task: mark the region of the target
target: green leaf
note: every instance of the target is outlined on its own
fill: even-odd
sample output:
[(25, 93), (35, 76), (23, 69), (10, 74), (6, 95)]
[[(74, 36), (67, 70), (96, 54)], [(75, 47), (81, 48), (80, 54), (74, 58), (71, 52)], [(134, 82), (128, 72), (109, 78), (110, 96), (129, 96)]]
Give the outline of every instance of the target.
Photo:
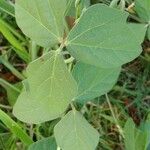
[(150, 27), (149, 25), (147, 32), (147, 36), (150, 41)]
[(71, 111), (66, 115), (62, 119), (55, 127), (54, 129), (54, 133), (56, 140), (57, 143), (60, 148), (64, 150), (87, 150), (88, 147), (88, 150), (95, 150), (99, 140), (99, 135), (97, 131), (90, 125), (80, 113), (74, 110), (75, 111)]
[(144, 41), (147, 28), (145, 25), (145, 24), (130, 23), (129, 22), (128, 26), (130, 30), (130, 32), (131, 32), (135, 35), (135, 39), (141, 44), (142, 41)]
[(16, 6), (15, 4), (16, 14), (16, 19), (17, 23), (24, 33), (34, 41), (38, 44), (44, 47), (49, 47), (54, 45), (61, 41), (63, 37), (64, 31), (64, 15), (66, 8), (66, 0), (40, 0), (16, 0)]
[(46, 138), (36, 142), (31, 145), (28, 149), (29, 150), (57, 150), (57, 146), (54, 138), (52, 137), (48, 137), (50, 138)]
[(8, 132), (9, 133), (2, 133), (4, 132), (0, 133), (0, 140), (1, 138), (0, 143), (0, 150), (9, 149), (10, 149), (10, 145), (13, 143), (11, 143), (13, 139), (13, 135), (12, 134)]
[(11, 84), (3, 79), (1, 77), (0, 79), (0, 85), (6, 90), (7, 94), (7, 99), (10, 105), (13, 106), (17, 99), (21, 91), (22, 87), (22, 83), (20, 82), (17, 83), (13, 85), (14, 84)]
[(15, 11), (13, 5), (8, 2), (9, 1), (4, 0), (0, 0), (0, 10), (1, 10), (14, 17), (15, 15)]
[[(13, 89), (9, 87), (6, 88), (8, 101), (11, 106), (13, 106), (15, 104), (18, 97), (20, 93)], [(22, 83), (20, 82), (14, 85), (12, 85), (20, 90), (22, 89)]]
[(73, 71), (73, 75), (76, 81), (77, 81), (78, 87), (78, 94), (76, 98), (75, 99), (79, 102), (86, 102), (104, 94), (106, 94), (113, 86), (116, 82), (119, 75), (121, 69), (120, 67), (116, 68), (105, 69), (82, 63), (78, 62), (80, 63), (77, 63)]
[[(140, 127), (141, 131), (142, 131), (147, 134), (147, 143), (146, 141), (147, 145), (146, 143), (147, 148), (149, 144), (150, 147), (150, 118), (146, 118), (148, 119), (146, 121), (141, 123)], [(150, 113), (149, 112), (149, 114), (150, 114)], [(149, 150), (149, 149), (148, 148), (148, 150)]]
[(150, 20), (150, 1), (148, 0), (135, 0), (135, 10), (140, 18), (145, 22), (149, 22)]
[(125, 140), (125, 149), (128, 150), (135, 150), (135, 125), (132, 119), (130, 118), (129, 118), (126, 123), (125, 126), (124, 130)]
[(147, 142), (147, 138), (148, 136), (146, 135), (148, 134), (140, 130), (136, 129), (135, 132), (135, 150), (147, 150), (148, 143)]
[(146, 150), (148, 145), (148, 136), (147, 132), (142, 132), (144, 131), (137, 129), (139, 128), (136, 128), (134, 123), (132, 119), (130, 118), (129, 118), (126, 123), (125, 126), (124, 132), (125, 136), (125, 146), (126, 150)]
[(146, 23), (147, 25), (147, 36), (150, 41), (150, 1), (148, 0), (135, 0), (135, 10), (142, 21)]
[(36, 124), (55, 119), (61, 116), (62, 114), (66, 109), (69, 104), (73, 99), (76, 95), (77, 91), (77, 86), (75, 81), (69, 72), (64, 61), (62, 56), (56, 52), (51, 51), (49, 53), (34, 61), (30, 64), (29, 65), (27, 69), (28, 78), (24, 82), (24, 88), (16, 103), (14, 107), (13, 112), (16, 117), (22, 121), (30, 123), (34, 123)]
[(128, 15), (126, 12), (119, 11), (119, 10), (108, 7), (106, 5), (96, 4), (98, 5), (91, 6), (81, 17), (79, 21), (76, 25), (71, 31), (67, 38), (67, 40), (66, 44), (67, 48), (74, 57), (78, 60), (82, 61), (82, 62), (105, 68), (109, 68), (116, 67), (120, 66), (134, 59), (140, 54), (142, 50), (141, 45), (142, 41), (139, 42), (136, 38), (135, 34), (133, 33), (138, 32), (137, 28), (133, 29), (135, 31), (131, 32), (131, 30), (126, 22)]
[(75, 17), (76, 12), (75, 7), (75, 0), (67, 0), (67, 6), (65, 14), (65, 16), (70, 16)]

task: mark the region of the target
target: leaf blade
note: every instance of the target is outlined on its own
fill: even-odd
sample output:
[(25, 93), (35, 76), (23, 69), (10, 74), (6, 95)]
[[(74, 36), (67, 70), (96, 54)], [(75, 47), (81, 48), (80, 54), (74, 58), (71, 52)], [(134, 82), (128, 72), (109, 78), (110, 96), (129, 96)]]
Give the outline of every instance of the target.
[(146, 22), (150, 21), (150, 12), (149, 14), (150, 8), (150, 1), (148, 0), (135, 0), (135, 10), (140, 18), (145, 22)]
[(79, 112), (75, 111), (71, 111), (55, 126), (54, 130), (54, 134), (56, 139), (57, 144), (64, 150), (75, 150), (79, 149), (82, 150), (86, 150), (88, 146), (88, 150), (94, 150), (96, 147), (98, 143), (99, 139), (99, 135), (97, 131), (93, 128), (88, 123)]
[(135, 125), (132, 119), (130, 118), (129, 118), (126, 123), (124, 128), (125, 140), (125, 146), (126, 150), (135, 150)]
[(43, 139), (36, 142), (29, 146), (28, 150), (57, 150), (57, 147), (55, 139), (53, 137), (49, 137), (44, 139)]
[(120, 66), (134, 59), (141, 53), (142, 49), (140, 43), (135, 38), (135, 34), (132, 33), (127, 24), (126, 21), (128, 14), (120, 11), (116, 9), (111, 8), (104, 5), (97, 4), (89, 8), (81, 17), (79, 21), (76, 25), (71, 31), (67, 38), (67, 42), (66, 43), (67, 47), (70, 52), (77, 60), (93, 65), (103, 67), (103, 68), (116, 67)]
[[(75, 96), (77, 91), (76, 82), (68, 71), (68, 70), (61, 55), (56, 53), (56, 52), (51, 51), (51, 52), (42, 57), (30, 64), (27, 70), (29, 76), (28, 77), (26, 82), (24, 82), (24, 89), (20, 96), (19, 97), (14, 107), (13, 112), (16, 117), (21, 120), (25, 122), (38, 124), (39, 123), (55, 119), (61, 116), (62, 114), (66, 109), (69, 104)], [(39, 67), (36, 71), (35, 68), (38, 66)]]
[(97, 97), (107, 93), (113, 86), (117, 80), (118, 77), (121, 69), (119, 68), (121, 67), (115, 68), (111, 68), (107, 69), (96, 67), (95, 66), (82, 63), (78, 62), (80, 63), (77, 63), (73, 71), (73, 75), (76, 81), (77, 81), (78, 87), (78, 94), (76, 98), (75, 98), (77, 102), (84, 103)]
[(44, 47), (49, 47), (54, 45), (58, 43), (62, 39), (64, 30), (64, 20), (63, 20), (66, 7), (66, 1), (64, 0), (61, 1), (61, 4), (59, 0), (54, 1), (52, 0), (40, 1), (42, 0), (31, 0), (33, 1), (27, 0), (25, 1), (21, 0), (17, 0), (16, 2), (15, 9), (16, 19), (17, 23), (21, 29), (22, 29), (25, 34), (38, 44)]

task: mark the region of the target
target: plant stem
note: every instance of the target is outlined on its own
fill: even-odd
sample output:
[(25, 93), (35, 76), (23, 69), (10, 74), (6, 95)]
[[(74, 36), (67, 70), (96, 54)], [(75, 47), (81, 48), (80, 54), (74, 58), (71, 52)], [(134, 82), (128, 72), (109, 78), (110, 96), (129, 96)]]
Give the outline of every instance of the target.
[(65, 60), (66, 65), (67, 64), (70, 63), (74, 61), (74, 59), (75, 58), (71, 57), (70, 58)]
[(133, 14), (130, 14), (129, 17), (130, 17), (136, 21), (142, 24), (147, 24), (147, 23), (143, 21), (139, 18)]
[(8, 89), (6, 88), (10, 88), (19, 93), (22, 92), (20, 90), (11, 84), (4, 80), (5, 79), (0, 78), (0, 85), (5, 88)]
[(116, 125), (119, 131), (123, 138), (124, 138), (124, 136), (123, 131), (118, 122), (117, 117), (116, 119), (115, 114), (113, 110), (112, 106), (110, 102), (110, 100), (108, 96), (108, 94), (105, 94), (106, 99), (108, 104), (113, 118), (115, 123), (116, 123)]
[(36, 59), (37, 57), (37, 46), (35, 42), (33, 40), (31, 43), (31, 49), (30, 47), (31, 51), (30, 50), (31, 59), (32, 61)]
[(61, 53), (64, 47), (64, 43), (62, 41), (62, 43), (58, 49), (57, 48), (56, 53), (59, 53), (57, 54)]
[(0, 109), (0, 120), (10, 129), (12, 133), (18, 137), (24, 144), (28, 146), (29, 145), (33, 143), (32, 139), (25, 133), (19, 125), (8, 116), (5, 112)]
[(75, 112), (76, 110), (75, 106), (74, 106), (73, 102), (70, 104), (73, 111)]
[(0, 104), (0, 108), (12, 110), (12, 107)]
[(0, 59), (1, 63), (5, 66), (17, 77), (22, 80), (26, 79), (25, 78), (18, 70), (14, 68), (14, 66), (10, 64), (7, 60), (2, 57), (0, 57)]
[(45, 54), (49, 52), (50, 48), (43, 48), (43, 54)]
[(61, 148), (59, 147), (57, 147), (57, 150), (61, 150)]

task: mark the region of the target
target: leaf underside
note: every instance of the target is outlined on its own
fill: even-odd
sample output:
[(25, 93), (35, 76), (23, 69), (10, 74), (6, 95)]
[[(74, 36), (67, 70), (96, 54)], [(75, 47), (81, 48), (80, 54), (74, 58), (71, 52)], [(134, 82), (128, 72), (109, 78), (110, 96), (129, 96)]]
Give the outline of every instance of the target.
[(38, 59), (30, 64), (29, 65), (27, 69), (28, 79), (23, 82), (24, 84), (24, 88), (15, 105), (13, 111), (14, 114), (19, 120), (30, 123), (34, 123), (36, 124), (55, 119), (61, 116), (61, 115), (66, 109), (69, 104), (73, 99), (75, 96), (77, 91), (76, 82), (68, 71), (68, 70), (61, 55), (51, 51), (47, 54)]

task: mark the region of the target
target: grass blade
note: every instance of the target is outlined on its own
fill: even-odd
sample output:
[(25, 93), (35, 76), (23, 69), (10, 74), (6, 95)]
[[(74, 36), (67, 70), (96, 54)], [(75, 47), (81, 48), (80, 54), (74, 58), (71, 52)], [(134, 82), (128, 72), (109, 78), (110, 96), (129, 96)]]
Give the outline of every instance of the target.
[(19, 125), (8, 116), (5, 112), (0, 109), (0, 119), (11, 131), (15, 136), (16, 134), (16, 138), (17, 136), (25, 145), (29, 145), (33, 143), (32, 139), (25, 133)]
[(14, 27), (13, 27), (8, 23), (1, 18), (0, 19), (0, 23), (2, 24), (10, 30), (11, 32), (12, 33), (20, 40), (24, 42), (25, 42), (25, 38), (19, 33), (18, 33)]
[(21, 58), (26, 62), (29, 62), (29, 55), (26, 51), (26, 50), (21, 44), (14, 36), (6, 26), (0, 21), (0, 31), (9, 42), (14, 48), (14, 50), (19, 56)]
[(0, 10), (1, 10), (14, 17), (15, 15), (15, 13), (13, 5), (8, 2), (5, 0), (0, 0)]

